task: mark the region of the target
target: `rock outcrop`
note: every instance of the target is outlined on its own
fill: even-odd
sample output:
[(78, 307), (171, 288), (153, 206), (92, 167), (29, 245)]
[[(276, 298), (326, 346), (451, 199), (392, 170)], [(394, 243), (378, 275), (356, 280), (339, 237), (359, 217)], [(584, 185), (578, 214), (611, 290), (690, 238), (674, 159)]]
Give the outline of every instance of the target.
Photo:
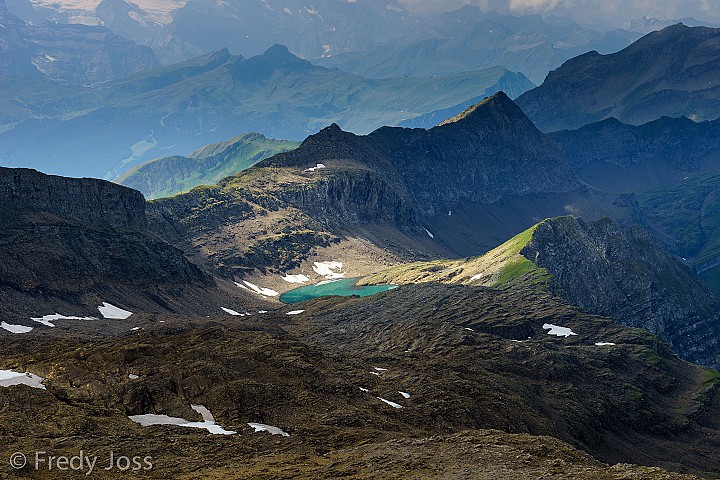
[(480, 257), (454, 260), (442, 260), (401, 265), (367, 278), (361, 283), (392, 283), (396, 284), (439, 283), (486, 286), (516, 291), (543, 292), (576, 306), (589, 313), (608, 317), (623, 325), (645, 329), (667, 340), (676, 354), (687, 360), (717, 368), (720, 364), (720, 302), (700, 279), (687, 267), (668, 253), (660, 243), (639, 227), (621, 227), (608, 218), (587, 222), (573, 216), (563, 216), (545, 220)]
[(580, 189), (580, 182), (567, 166), (559, 149), (541, 133), (514, 103), (501, 92), (469, 108), (457, 116), (444, 122), (431, 130), (384, 127), (362, 138), (342, 131), (334, 125), (309, 138), (297, 150), (271, 158), (260, 164), (266, 166), (312, 166), (314, 162), (354, 162), (376, 171), (412, 199), (413, 203), (421, 213), (431, 215), (451, 208), (462, 200), (484, 203), (492, 203), (507, 197), (518, 197), (551, 193), (568, 193)]
[(645, 329), (666, 339), (677, 354), (685, 359), (717, 368), (720, 364), (720, 303), (708, 288), (690, 269), (668, 254), (661, 244), (640, 228), (622, 228), (607, 218), (588, 223), (574, 217), (562, 217), (545, 221), (538, 225), (530, 241), (519, 253), (550, 273), (562, 290), (561, 295), (571, 303), (595, 314), (609, 317), (624, 325)]
[(156, 310), (172, 310), (171, 304), (192, 304), (193, 300), (184, 296), (214, 288), (214, 279), (187, 260), (181, 251), (149, 232), (145, 211), (145, 200), (139, 192), (101, 180), (64, 178), (45, 175), (32, 170), (0, 168), (0, 222), (3, 226), (0, 236), (0, 296), (4, 298), (5, 313), (23, 310), (39, 315), (42, 304), (52, 305), (56, 302), (69, 302), (78, 306), (98, 300), (92, 296), (122, 298), (127, 305), (153, 305)]

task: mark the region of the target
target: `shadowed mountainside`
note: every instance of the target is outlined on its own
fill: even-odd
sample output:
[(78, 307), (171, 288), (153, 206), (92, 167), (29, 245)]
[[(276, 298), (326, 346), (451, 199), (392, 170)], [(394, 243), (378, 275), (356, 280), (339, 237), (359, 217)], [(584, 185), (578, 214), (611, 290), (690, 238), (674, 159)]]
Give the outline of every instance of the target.
[(697, 121), (717, 119), (720, 115), (720, 77), (717, 72), (720, 59), (717, 47), (720, 37), (720, 29), (704, 27), (690, 27), (679, 24), (649, 34), (617, 53), (602, 56), (593, 51), (569, 60), (548, 75), (543, 84), (518, 98), (517, 103), (543, 132), (580, 127), (612, 116), (625, 123), (640, 124), (665, 116), (677, 117), (684, 116)]

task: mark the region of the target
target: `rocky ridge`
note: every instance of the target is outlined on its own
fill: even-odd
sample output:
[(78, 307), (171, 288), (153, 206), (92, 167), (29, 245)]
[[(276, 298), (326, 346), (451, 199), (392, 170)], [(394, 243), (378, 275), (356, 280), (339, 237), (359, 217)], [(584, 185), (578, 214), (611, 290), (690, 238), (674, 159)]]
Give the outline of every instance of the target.
[(308, 138), (296, 150), (276, 155), (237, 175), (223, 180), (216, 186), (204, 187), (185, 194), (151, 203), (152, 228), (201, 262), (205, 262), (229, 275), (243, 276), (255, 270), (278, 269), (283, 271), (297, 267), (316, 251), (358, 234), (403, 261), (424, 259), (453, 254), (453, 247), (434, 240), (425, 225), (428, 217), (443, 215), (460, 203), (471, 202), (490, 205), (507, 198), (531, 198), (537, 195), (582, 192), (584, 187), (564, 162), (560, 152), (523, 114), (506, 95), (499, 92), (449, 122), (428, 131), (420, 129), (383, 128), (366, 136), (358, 136), (333, 125)]
[(547, 292), (594, 314), (606, 316), (622, 324), (650, 331), (667, 340), (678, 355), (688, 360), (714, 367), (720, 366), (720, 347), (718, 343), (718, 312), (720, 303), (708, 288), (691, 270), (669, 254), (660, 243), (639, 227), (620, 227), (607, 218), (587, 223), (580, 219), (569, 216), (546, 220), (481, 257), (467, 260), (449, 260), (403, 265), (364, 279), (363, 283), (423, 283), (430, 282), (455, 283)]

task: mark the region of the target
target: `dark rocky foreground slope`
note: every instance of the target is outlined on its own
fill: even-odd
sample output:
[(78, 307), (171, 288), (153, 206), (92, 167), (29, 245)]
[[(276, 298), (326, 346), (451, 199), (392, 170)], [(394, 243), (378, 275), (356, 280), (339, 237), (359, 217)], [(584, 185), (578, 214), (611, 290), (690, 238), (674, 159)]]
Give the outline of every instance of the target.
[(678, 24), (649, 34), (617, 53), (601, 55), (593, 51), (569, 60), (556, 70), (549, 73), (543, 84), (518, 98), (518, 104), (540, 129), (546, 132), (578, 127), (613, 116), (624, 123), (639, 124), (654, 120), (664, 115), (674, 117), (685, 116), (697, 121), (717, 119), (720, 114), (720, 80), (717, 67), (720, 61), (717, 46), (720, 30), (706, 27), (688, 27)]
[[(321, 477), (376, 478), (378, 471), (386, 471), (391, 479), (414, 473), (432, 479), (452, 474), (467, 478), (518, 478), (551, 474), (556, 478), (681, 478), (661, 471), (621, 465), (610, 468), (572, 448), (578, 448), (607, 463), (658, 465), (677, 471), (720, 473), (716, 452), (719, 446), (717, 373), (677, 360), (665, 343), (643, 331), (624, 328), (604, 318), (587, 315), (544, 294), (458, 285), (429, 284), (403, 287), (370, 299), (323, 299), (304, 305), (301, 315), (285, 316), (289, 308), (241, 319), (226, 317), (203, 318), (157, 315), (122, 322), (143, 328), (137, 332), (102, 337), (76, 331), (71, 339), (54, 329), (49, 335), (10, 338), (0, 344), (0, 367), (26, 370), (45, 377), (46, 391), (23, 386), (1, 387), (0, 452), (44, 450), (56, 454), (76, 454), (79, 449), (106, 458), (110, 450), (126, 455), (152, 455), (155, 466), (147, 477), (202, 478), (316, 478)], [(141, 427), (126, 416), (153, 413), (200, 420), (190, 405), (202, 404), (212, 412), (218, 424), (238, 435), (211, 435), (200, 429), (167, 426)], [(253, 433), (248, 421), (281, 427), (290, 437)], [(546, 322), (572, 329), (577, 335), (564, 338), (548, 335)], [(13, 474), (6, 463), (2, 465), (3, 474)]]
[(0, 222), (3, 226), (0, 236), (0, 295), (3, 299), (3, 314), (27, 322), (31, 316), (41, 316), (61, 309), (68, 315), (97, 313), (96, 308), (103, 301), (154, 311), (180, 311), (197, 312), (205, 308), (218, 288), (211, 276), (187, 260), (183, 253), (149, 231), (145, 211), (145, 200), (139, 192), (104, 181), (92, 179), (72, 179), (45, 175), (32, 170), (0, 168)]

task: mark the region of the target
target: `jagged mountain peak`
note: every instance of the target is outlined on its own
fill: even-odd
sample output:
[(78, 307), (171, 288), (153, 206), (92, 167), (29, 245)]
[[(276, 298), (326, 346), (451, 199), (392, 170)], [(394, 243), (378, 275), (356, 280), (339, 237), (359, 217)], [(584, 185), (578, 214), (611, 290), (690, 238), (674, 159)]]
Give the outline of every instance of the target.
[(491, 118), (497, 121), (503, 117), (510, 121), (517, 121), (530, 122), (526, 116), (518, 106), (502, 91), (499, 92), (468, 108), (459, 114), (440, 123), (438, 127), (450, 125), (481, 123), (487, 122)]
[(302, 59), (291, 53), (285, 45), (275, 44), (253, 59), (261, 59), (272, 65), (279, 66), (298, 65), (313, 66), (307, 61)]

